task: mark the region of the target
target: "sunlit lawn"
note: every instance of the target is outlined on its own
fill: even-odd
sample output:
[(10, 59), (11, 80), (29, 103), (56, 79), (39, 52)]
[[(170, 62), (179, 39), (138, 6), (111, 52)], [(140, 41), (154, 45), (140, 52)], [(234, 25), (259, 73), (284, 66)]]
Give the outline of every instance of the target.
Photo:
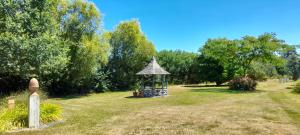
[(213, 134), (240, 134), (246, 135), (261, 134), (300, 134), (300, 95), (290, 93), (291, 89), (286, 89), (293, 83), (281, 84), (274, 80), (258, 84), (258, 92), (247, 92), (247, 93), (231, 91), (227, 90), (227, 87), (190, 87), (174, 86), (170, 87), (170, 96), (162, 98), (127, 98), (133, 94), (130, 92), (119, 92), (95, 94), (79, 97), (75, 97), (56, 99), (52, 99), (45, 101), (59, 104), (63, 107), (64, 123), (59, 124), (42, 130), (12, 133), (16, 134), (68, 134), (72, 135), (77, 134), (108, 134), (112, 135), (119, 134)]

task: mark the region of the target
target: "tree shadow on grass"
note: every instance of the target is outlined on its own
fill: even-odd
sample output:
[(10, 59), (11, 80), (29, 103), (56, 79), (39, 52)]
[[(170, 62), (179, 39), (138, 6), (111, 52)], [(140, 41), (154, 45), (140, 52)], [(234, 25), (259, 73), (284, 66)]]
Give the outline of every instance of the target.
[(91, 93), (86, 93), (82, 94), (75, 94), (71, 95), (57, 96), (50, 96), (51, 99), (64, 100), (74, 99), (78, 98), (87, 97), (91, 95)]
[(194, 92), (204, 92), (208, 93), (206, 92), (213, 93), (221, 93), (236, 94), (251, 93), (257, 93), (266, 92), (262, 90), (249, 91), (235, 90), (230, 90), (227, 88), (213, 87), (209, 87), (207, 88), (192, 89), (189, 91)]
[(185, 85), (182, 87), (193, 87), (195, 88), (200, 87), (198, 88), (205, 87), (225, 87), (229, 85)]

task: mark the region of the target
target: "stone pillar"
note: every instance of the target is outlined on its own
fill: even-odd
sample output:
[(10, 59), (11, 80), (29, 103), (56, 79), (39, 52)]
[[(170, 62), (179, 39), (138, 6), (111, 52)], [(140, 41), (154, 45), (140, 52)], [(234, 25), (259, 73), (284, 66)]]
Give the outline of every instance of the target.
[(40, 118), (40, 99), (38, 94), (37, 91), (39, 88), (39, 84), (37, 80), (37, 79), (34, 78), (30, 80), (29, 85), (29, 90), (30, 94), (29, 96), (28, 113), (28, 120), (29, 128), (39, 128)]

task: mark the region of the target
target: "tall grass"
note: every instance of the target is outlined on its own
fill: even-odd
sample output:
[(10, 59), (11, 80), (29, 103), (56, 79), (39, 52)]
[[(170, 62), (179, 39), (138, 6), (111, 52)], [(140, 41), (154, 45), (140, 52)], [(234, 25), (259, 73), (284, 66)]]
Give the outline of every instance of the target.
[[(28, 99), (29, 93), (27, 89), (25, 90), (19, 91), (11, 94), (7, 96), (0, 97), (0, 110), (5, 109), (3, 108), (7, 108), (8, 104), (8, 97), (13, 97), (14, 101), (15, 99), (15, 103), (16, 105), (20, 104), (24, 104), (27, 105), (28, 103)], [(42, 101), (47, 99), (48, 97), (46, 93), (42, 90), (39, 90), (38, 93), (40, 96), (40, 98)]]
[(293, 89), (294, 92), (299, 93), (300, 93), (300, 81), (297, 81)]

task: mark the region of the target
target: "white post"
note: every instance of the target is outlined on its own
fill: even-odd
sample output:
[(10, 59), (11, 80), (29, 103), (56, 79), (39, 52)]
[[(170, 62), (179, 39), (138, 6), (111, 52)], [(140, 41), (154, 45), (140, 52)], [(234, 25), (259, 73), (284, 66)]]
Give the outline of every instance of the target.
[(38, 81), (34, 78), (30, 80), (29, 87), (30, 94), (29, 96), (28, 113), (28, 120), (29, 128), (39, 128), (40, 122), (40, 99), (38, 93), (36, 91), (38, 90), (39, 86)]

